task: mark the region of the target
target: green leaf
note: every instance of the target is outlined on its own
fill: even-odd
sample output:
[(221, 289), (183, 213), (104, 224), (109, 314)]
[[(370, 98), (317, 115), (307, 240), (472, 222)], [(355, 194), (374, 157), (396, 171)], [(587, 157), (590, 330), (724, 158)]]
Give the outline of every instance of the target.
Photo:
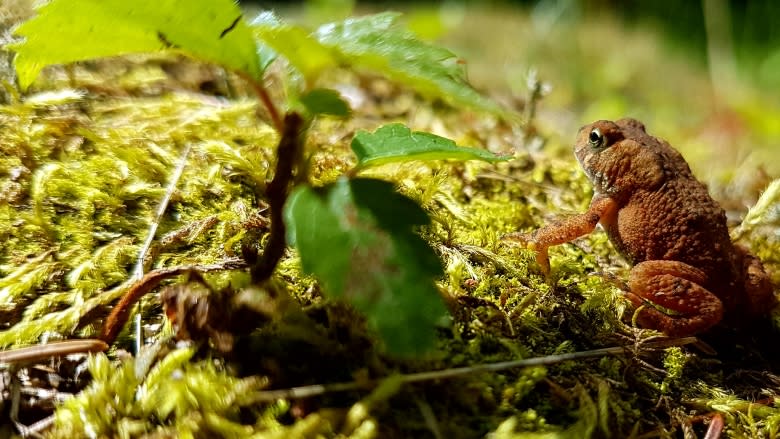
[(462, 64), (451, 51), (419, 40), (416, 36), (398, 25), (398, 13), (382, 13), (324, 25), (312, 34), (304, 27), (282, 22), (272, 12), (262, 12), (251, 24), (257, 37), (295, 67), (311, 86), (325, 69), (341, 66), (371, 70), (404, 84), (429, 97), (441, 98), (452, 104), (460, 104), (497, 114), (508, 114), (502, 108), (473, 89), (467, 82)]
[(53, 0), (40, 9), (37, 16), (19, 26), (15, 33), (27, 39), (10, 47), (17, 52), (15, 63), (21, 87), (26, 88), (46, 65), (66, 63), (121, 54), (174, 50), (202, 60), (213, 62), (256, 78), (261, 76), (262, 70), (251, 30), (244, 20), (241, 10), (233, 0), (157, 0), (153, 1), (99, 0)]
[(271, 48), (264, 44), (258, 41), (256, 51), (260, 67), (263, 72), (278, 58), (278, 54)]
[(340, 94), (336, 91), (331, 89), (314, 89), (300, 97), (300, 101), (306, 108), (309, 113), (317, 115), (317, 114), (330, 115), (340, 117), (347, 117), (351, 114), (351, 110), (347, 102), (342, 99)]
[(341, 63), (357, 67), (374, 70), (392, 79), (410, 86), (426, 96), (440, 98), (452, 104), (461, 104), (497, 114), (507, 114), (504, 110), (494, 102), (478, 93), (467, 83), (464, 69), (459, 59), (450, 51), (419, 40), (410, 32), (396, 25), (400, 14), (387, 12), (323, 25), (313, 34), (320, 44), (331, 49), (340, 59)]
[(333, 21), (345, 18), (351, 15), (354, 11), (356, 0), (307, 0), (304, 2), (304, 10), (306, 22), (321, 24), (329, 21)]
[(313, 82), (324, 69), (335, 67), (336, 61), (329, 49), (321, 44), (303, 27), (284, 23), (277, 18), (273, 12), (265, 11), (258, 15), (251, 23), (254, 35), (266, 45), (282, 56), (304, 76), (308, 81)]
[(373, 179), (341, 179), (319, 191), (305, 186), (295, 190), (285, 207), (285, 221), (288, 227), (288, 240), (299, 250), (303, 271), (317, 276), (325, 293), (332, 297), (346, 300), (366, 315), (368, 322), (379, 334), (389, 352), (404, 355), (424, 352), (432, 346), (435, 340), (435, 327), (445, 313), (445, 308), (433, 282), (443, 274), (440, 262), (431, 248), (413, 229), (417, 226), (429, 223), (428, 215), (412, 200), (396, 192), (391, 183)]
[(497, 156), (485, 150), (481, 149), (457, 146), (452, 140), (429, 133), (421, 132), (413, 132), (403, 124), (397, 123), (382, 126), (373, 133), (360, 131), (355, 135), (350, 146), (357, 156), (358, 160), (357, 168), (362, 168), (379, 165), (391, 162), (400, 162), (414, 160), (431, 160), (444, 159), (467, 160), (481, 160), (490, 162), (507, 161), (510, 157)]

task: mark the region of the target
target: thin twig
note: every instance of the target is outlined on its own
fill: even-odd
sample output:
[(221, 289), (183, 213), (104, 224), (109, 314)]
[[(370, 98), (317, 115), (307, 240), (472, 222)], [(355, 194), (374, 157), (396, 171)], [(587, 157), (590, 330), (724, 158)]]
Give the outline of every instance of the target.
[(152, 270), (140, 279), (134, 282), (120, 300), (113, 308), (111, 313), (106, 320), (102, 329), (100, 339), (109, 345), (113, 343), (119, 333), (126, 323), (133, 305), (145, 295), (161, 284), (166, 279), (188, 272), (199, 272), (199, 273), (225, 270), (246, 268), (246, 263), (238, 258), (225, 260), (219, 264), (182, 266)]
[(288, 196), (296, 164), (296, 160), (303, 145), (301, 133), (303, 128), (303, 118), (296, 113), (289, 113), (285, 116), (283, 133), (278, 145), (276, 167), (273, 179), (266, 188), (265, 194), (268, 200), (271, 226), (269, 238), (261, 256), (252, 264), (251, 271), (252, 280), (256, 283), (269, 278), (282, 256), (286, 246), (286, 230), (283, 217), (283, 208)]
[[(401, 375), (399, 380), (405, 384), (426, 381), (448, 379), (483, 372), (495, 372), (513, 368), (549, 365), (567, 361), (602, 357), (608, 355), (625, 355), (635, 352), (635, 344), (623, 346), (619, 346), (572, 353), (493, 363), (481, 364), (472, 366)], [(375, 380), (346, 382), (338, 383), (304, 386), (285, 389), (273, 390), (259, 392), (253, 399), (258, 402), (269, 402), (281, 399), (300, 399), (329, 393), (371, 389), (380, 384), (384, 380), (379, 379)], [(685, 337), (644, 344), (644, 348), (662, 348), (692, 344), (698, 340), (694, 337)]]
[(54, 425), (55, 417), (53, 414), (28, 426), (24, 426), (21, 424), (17, 423), (16, 426), (19, 432), (24, 438), (29, 437), (43, 437), (42, 433), (47, 430)]
[(415, 402), (418, 407), (423, 418), (426, 426), (433, 435), (435, 439), (441, 439), (445, 436), (442, 435), (440, 427), (432, 408), (429, 403), (425, 400), (420, 398), (414, 398)]
[[(155, 237), (160, 223), (182, 174), (191, 150), (191, 143), (188, 142), (181, 155), (173, 174), (172, 174), (164, 195), (158, 206), (155, 217), (150, 225), (145, 241), (140, 250), (131, 278), (134, 279), (139, 279), (143, 276), (144, 268), (144, 261)], [(140, 317), (140, 308), (138, 314), (135, 327), (135, 352), (139, 352), (143, 343), (141, 330), (142, 324)]]
[[(51, 358), (64, 356), (79, 353), (88, 353), (101, 352), (108, 349), (108, 345), (101, 340), (93, 339), (82, 339), (78, 340), (68, 340), (13, 349), (0, 352), (0, 364), (10, 365), (11, 373), (11, 405), (9, 415), (12, 422), (22, 437), (42, 437), (40, 433), (51, 426), (54, 419), (53, 415), (30, 426), (25, 425), (18, 419), (22, 391), (21, 384), (16, 373), (18, 368), (30, 363), (34, 363)], [(36, 393), (35, 398), (41, 399), (41, 395)]]
[[(141, 248), (132, 274), (132, 278), (139, 279), (144, 275), (144, 261), (155, 237), (157, 230), (175, 189), (182, 175), (190, 153), (192, 148), (192, 143), (188, 142), (182, 152), (172, 175), (169, 181), (164, 195), (159, 204), (153, 220), (149, 227), (145, 241)], [(177, 125), (168, 130), (165, 134), (169, 135), (174, 131), (185, 127), (207, 116), (211, 115), (211, 108), (204, 108), (192, 114)]]
[(171, 177), (163, 197), (159, 204), (155, 217), (150, 225), (145, 241), (139, 252), (138, 258), (131, 277), (139, 279), (143, 276), (144, 268), (144, 260), (155, 237), (159, 225), (182, 174), (192, 147), (188, 142), (183, 151), (172, 176)]
[(81, 339), (77, 340), (68, 340), (13, 349), (0, 351), (0, 363), (4, 364), (33, 363), (54, 357), (58, 357), (78, 353), (86, 353), (101, 352), (108, 349), (108, 345), (101, 340), (95, 339)]

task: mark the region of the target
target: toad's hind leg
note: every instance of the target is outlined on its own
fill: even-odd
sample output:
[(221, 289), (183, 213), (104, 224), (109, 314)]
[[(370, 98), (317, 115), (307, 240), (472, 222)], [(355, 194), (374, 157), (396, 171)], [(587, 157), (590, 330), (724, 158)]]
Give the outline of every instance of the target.
[(641, 326), (659, 330), (670, 336), (688, 336), (703, 332), (720, 322), (723, 316), (723, 304), (719, 298), (702, 286), (706, 280), (706, 275), (700, 270), (679, 261), (652, 260), (641, 262), (632, 268), (629, 279), (630, 292), (626, 295), (637, 307), (642, 306), (636, 313), (637, 321)]

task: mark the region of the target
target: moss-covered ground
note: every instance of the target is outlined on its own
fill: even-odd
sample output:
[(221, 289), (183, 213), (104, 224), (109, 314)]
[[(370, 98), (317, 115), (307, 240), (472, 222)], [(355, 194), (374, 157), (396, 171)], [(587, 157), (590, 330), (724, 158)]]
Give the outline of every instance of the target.
[[(175, 57), (132, 57), (47, 69), (26, 100), (0, 106), (0, 346), (9, 348), (66, 338), (96, 336), (113, 303), (131, 286), (134, 265), (167, 186), (187, 148), (184, 168), (143, 264), (146, 269), (213, 266), (203, 275), (174, 277), (140, 302), (146, 348), (134, 356), (130, 326), (106, 354), (40, 362), (15, 373), (22, 382), (18, 421), (28, 425), (55, 413), (49, 437), (433, 437), (437, 438), (656, 437), (701, 437), (715, 413), (724, 417), (726, 437), (777, 437), (780, 433), (780, 355), (776, 321), (749, 335), (721, 329), (694, 345), (652, 348), (659, 333), (631, 326), (631, 310), (619, 287), (629, 268), (600, 231), (551, 250), (551, 278), (540, 275), (531, 252), (500, 240), (503, 233), (536, 228), (551, 218), (585, 210), (593, 192), (569, 150), (578, 126), (594, 119), (630, 116), (644, 120), (649, 131), (676, 144), (737, 224), (780, 170), (780, 97), (746, 81), (714, 86), (705, 69), (666, 47), (649, 29), (628, 29), (610, 19), (541, 25), (530, 14), (474, 12), (444, 39), (467, 59), (475, 83), (504, 104), (534, 118), (525, 126), (428, 101), (383, 79), (352, 72), (336, 72), (328, 81), (351, 99), (355, 113), (350, 120), (321, 119), (311, 128), (306, 147), (315, 183), (331, 182), (354, 164), (348, 143), (355, 131), (397, 121), (469, 145), (516, 156), (509, 163), (410, 163), (373, 169), (370, 174), (392, 181), (429, 211), (434, 224), (421, 232), (442, 258), (447, 275), (437, 283), (453, 318), (439, 329), (438, 348), (424, 358), (400, 359), (385, 355), (355, 310), (325, 299), (312, 279), (301, 275), (295, 253), (289, 250), (269, 284), (252, 287), (244, 270), (214, 269), (213, 265), (240, 258), (246, 245), (262, 244), (269, 227), (263, 200), (254, 195), (272, 174), (277, 133), (256, 116), (258, 106), (240, 80), (210, 66)], [(307, 398), (271, 398), (263, 391), (308, 385), (370, 380), (394, 375), (610, 347), (631, 346), (629, 354), (405, 384), (391, 378), (375, 388), (334, 392)], [(780, 286), (778, 194), (741, 229), (740, 241), (753, 248)], [(550, 88), (545, 97), (528, 99), (529, 68)], [(167, 314), (187, 324), (189, 344), (175, 344)], [(5, 433), (11, 434), (11, 384), (3, 388)], [(477, 53), (490, 43), (474, 36), (492, 28), (494, 50)], [(173, 297), (176, 303), (163, 310), (162, 302)]]

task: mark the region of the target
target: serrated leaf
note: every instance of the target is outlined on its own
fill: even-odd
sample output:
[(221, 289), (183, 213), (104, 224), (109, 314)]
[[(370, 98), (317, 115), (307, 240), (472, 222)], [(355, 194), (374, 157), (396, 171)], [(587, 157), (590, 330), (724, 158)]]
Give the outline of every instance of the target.
[(17, 28), (16, 34), (27, 39), (10, 47), (18, 53), (14, 61), (21, 86), (25, 88), (33, 81), (42, 68), (51, 65), (122, 54), (174, 50), (196, 58), (220, 64), (230, 69), (243, 72), (254, 78), (260, 78), (262, 71), (251, 29), (244, 20), (241, 9), (231, 0), (135, 0), (53, 0), (39, 10), (39, 14)]
[(336, 60), (329, 49), (321, 44), (303, 27), (282, 22), (271, 11), (265, 11), (258, 15), (251, 23), (254, 35), (266, 45), (282, 56), (308, 80), (313, 81), (324, 69), (336, 66)]
[(348, 117), (351, 113), (351, 109), (347, 103), (336, 90), (328, 89), (314, 89), (300, 97), (300, 101), (305, 107), (308, 112), (315, 115), (320, 114), (341, 117)]
[(350, 146), (357, 156), (358, 160), (357, 168), (363, 168), (393, 162), (400, 162), (414, 160), (431, 160), (444, 159), (467, 160), (479, 160), (491, 162), (504, 161), (510, 157), (497, 156), (485, 150), (481, 149), (457, 146), (452, 140), (429, 133), (421, 132), (413, 132), (403, 124), (396, 123), (382, 126), (373, 133), (365, 131), (359, 131), (354, 137)]
[(316, 276), (320, 282), (325, 293), (331, 297), (345, 299), (366, 315), (368, 322), (379, 333), (389, 352), (403, 355), (423, 352), (431, 347), (435, 339), (435, 325), (446, 312), (433, 281), (443, 274), (440, 262), (428, 244), (414, 232), (414, 227), (430, 222), (427, 215), (415, 202), (395, 191), (392, 184), (380, 180), (343, 178), (320, 190), (300, 186), (291, 196), (285, 208), (285, 219), (288, 229), (288, 241), (298, 249), (303, 270)]
[(399, 27), (397, 23), (400, 14), (387, 12), (323, 25), (313, 35), (324, 46), (329, 48), (339, 57), (341, 62), (352, 66), (371, 69), (412, 87), (419, 92), (430, 97), (437, 97), (453, 104), (463, 104), (478, 109), (498, 114), (506, 114), (505, 110), (473, 89), (467, 82), (462, 64), (452, 52), (417, 39), (412, 33)]

